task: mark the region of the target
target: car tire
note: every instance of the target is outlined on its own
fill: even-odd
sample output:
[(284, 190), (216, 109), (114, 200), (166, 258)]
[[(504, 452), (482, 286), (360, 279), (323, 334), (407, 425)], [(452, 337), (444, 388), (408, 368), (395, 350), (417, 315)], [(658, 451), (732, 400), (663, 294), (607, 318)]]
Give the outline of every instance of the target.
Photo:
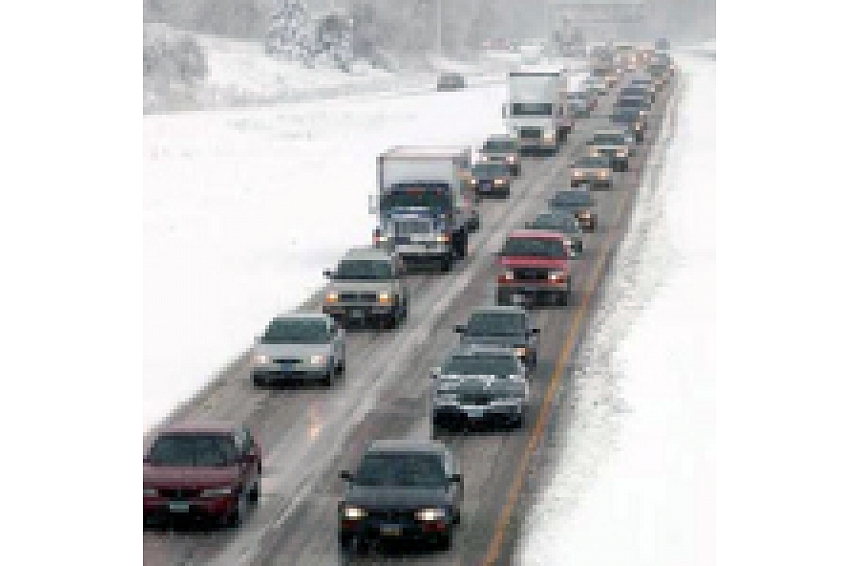
[(259, 501), (261, 491), (260, 484), (260, 480), (259, 475), (253, 485), (249, 493), (248, 498), (251, 503), (255, 503)]
[(570, 289), (567, 290), (559, 293), (558, 292), (556, 304), (563, 307), (568, 305), (569, 301)]
[(452, 533), (449, 527), (449, 530), (443, 533), (440, 533), (437, 542), (437, 547), (439, 550), (446, 551), (451, 549), (452, 545)]
[(583, 242), (580, 240), (575, 243), (574, 248), (577, 254), (582, 254), (583, 252)]
[(266, 384), (265, 383), (264, 379), (259, 376), (256, 375), (252, 376), (252, 382), (254, 387), (262, 387)]
[(229, 528), (239, 528), (247, 515), (248, 501), (248, 495), (243, 493), (239, 495), (235, 509), (230, 513), (226, 519), (226, 526)]
[(322, 385), (326, 387), (331, 387), (332, 383), (332, 378), (335, 371), (334, 365), (330, 363), (324, 376), (321, 380)]

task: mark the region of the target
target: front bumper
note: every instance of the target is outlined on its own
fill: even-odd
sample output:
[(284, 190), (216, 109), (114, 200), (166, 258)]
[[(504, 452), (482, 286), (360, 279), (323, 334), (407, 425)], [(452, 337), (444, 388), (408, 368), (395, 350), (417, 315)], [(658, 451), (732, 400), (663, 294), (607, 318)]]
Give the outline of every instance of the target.
[(362, 541), (379, 540), (436, 541), (442, 536), (450, 535), (452, 528), (452, 518), (447, 517), (437, 521), (422, 522), (415, 519), (408, 513), (390, 512), (380, 511), (382, 512), (371, 512), (370, 516), (357, 520), (352, 520), (341, 517), (340, 522), (340, 537), (342, 542), (350, 538), (357, 538)]
[(569, 292), (568, 283), (550, 283), (547, 281), (536, 281), (522, 282), (515, 281), (507, 283), (498, 283), (497, 286), (496, 296), (498, 304), (514, 304), (518, 303), (531, 304), (539, 303), (542, 299), (546, 299), (552, 297), (556, 297), (561, 294)]
[(502, 184), (498, 184), (491, 182), (480, 181), (479, 183), (473, 186), (473, 188), (479, 196), (497, 196), (499, 195), (504, 196), (509, 194), (511, 189), (511, 184), (509, 180)]
[(234, 495), (212, 498), (194, 498), (182, 500), (174, 500), (164, 497), (144, 497), (143, 506), (144, 521), (164, 521), (168, 519), (175, 519), (195, 521), (217, 520), (226, 518), (237, 510), (238, 498)]
[(575, 187), (583, 183), (588, 183), (597, 186), (607, 186), (611, 187), (613, 184), (613, 179), (611, 175), (607, 175), (603, 176), (595, 172), (585, 171), (578, 175), (574, 174), (571, 178), (571, 186)]
[(397, 307), (395, 304), (354, 304), (350, 303), (328, 304), (323, 305), (322, 309), (324, 314), (331, 316), (337, 320), (347, 322), (351, 321), (358, 322), (375, 319), (387, 318), (392, 316), (396, 313)]
[(450, 429), (476, 426), (510, 425), (521, 424), (524, 410), (524, 404), (490, 405), (473, 406), (451, 405), (438, 405), (433, 408), (433, 425)]

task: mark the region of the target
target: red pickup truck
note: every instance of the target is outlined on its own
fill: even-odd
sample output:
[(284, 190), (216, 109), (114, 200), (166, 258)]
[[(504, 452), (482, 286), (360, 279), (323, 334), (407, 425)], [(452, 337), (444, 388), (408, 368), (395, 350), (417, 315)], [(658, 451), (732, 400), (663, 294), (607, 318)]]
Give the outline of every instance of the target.
[(521, 304), (526, 305), (536, 304), (546, 299), (553, 299), (556, 304), (564, 306), (568, 304), (571, 296), (571, 261), (573, 254), (566, 237), (562, 234), (554, 231), (525, 229), (512, 231), (508, 236), (503, 248), (497, 255), (497, 264), (499, 271), (497, 280), (496, 301), (499, 305)]

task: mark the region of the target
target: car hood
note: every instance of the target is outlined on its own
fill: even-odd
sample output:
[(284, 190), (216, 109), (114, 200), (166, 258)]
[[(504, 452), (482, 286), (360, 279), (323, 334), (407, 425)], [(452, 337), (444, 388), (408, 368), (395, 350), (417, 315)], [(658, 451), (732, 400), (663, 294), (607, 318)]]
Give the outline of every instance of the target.
[(205, 488), (221, 486), (237, 482), (240, 476), (240, 467), (236, 465), (219, 467), (163, 466), (156, 466), (144, 463), (143, 472), (143, 481), (146, 486), (157, 488)]
[(326, 343), (320, 344), (261, 344), (257, 343), (254, 348), (254, 354), (262, 354), (271, 357), (285, 357), (308, 358), (314, 355), (324, 355), (329, 353), (330, 349), (330, 344)]
[(394, 292), (394, 287), (389, 280), (340, 280), (334, 281), (327, 286), (326, 291), (333, 291), (341, 293), (348, 292)]
[(489, 345), (507, 347), (513, 348), (518, 347), (525, 346), (527, 341), (521, 333), (517, 335), (464, 335), (461, 339), (461, 345)]
[(503, 256), (498, 258), (498, 265), (512, 268), (517, 267), (557, 269), (558, 270), (566, 268), (568, 263), (566, 259), (541, 258), (529, 256)]
[(413, 488), (389, 486), (363, 486), (353, 485), (348, 490), (344, 499), (345, 503), (371, 509), (391, 509), (442, 506), (451, 503), (451, 498), (444, 487), (430, 488)]
[(516, 378), (492, 376), (464, 375), (446, 375), (441, 377), (437, 389), (437, 393), (477, 394), (486, 393), (496, 395), (504, 393), (525, 393), (527, 389), (525, 377), (521, 376)]

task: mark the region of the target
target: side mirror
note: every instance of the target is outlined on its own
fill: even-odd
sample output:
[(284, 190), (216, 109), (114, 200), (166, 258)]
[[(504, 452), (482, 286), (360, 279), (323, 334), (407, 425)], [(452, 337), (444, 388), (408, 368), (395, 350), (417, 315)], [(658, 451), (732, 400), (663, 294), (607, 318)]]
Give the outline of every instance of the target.
[(329, 269), (327, 269), (323, 271), (323, 275), (328, 278), (330, 278), (333, 276), (333, 272)]
[(502, 116), (503, 118), (507, 118), (507, 106), (503, 105), (502, 108)]
[(339, 472), (339, 475), (340, 479), (347, 481), (351, 481), (352, 479), (352, 475), (349, 471), (343, 470)]
[(144, 455), (143, 458), (143, 463), (147, 464), (150, 463), (150, 458), (146, 455)]
[(370, 195), (369, 196), (369, 200), (368, 209), (370, 214), (376, 214), (378, 210), (377, 201), (375, 197), (376, 196), (372, 194)]
[(466, 331), (466, 326), (464, 325), (459, 324), (454, 326), (454, 331), (458, 333), (465, 333)]
[(462, 483), (462, 475), (458, 473), (456, 473), (451, 476), (450, 477), (449, 479), (451, 483)]
[(434, 380), (435, 379), (439, 377), (441, 373), (441, 367), (433, 367), (431, 371), (431, 376)]
[(535, 327), (531, 329), (531, 333), (534, 334), (539, 334), (540, 332), (540, 328), (536, 327)]

